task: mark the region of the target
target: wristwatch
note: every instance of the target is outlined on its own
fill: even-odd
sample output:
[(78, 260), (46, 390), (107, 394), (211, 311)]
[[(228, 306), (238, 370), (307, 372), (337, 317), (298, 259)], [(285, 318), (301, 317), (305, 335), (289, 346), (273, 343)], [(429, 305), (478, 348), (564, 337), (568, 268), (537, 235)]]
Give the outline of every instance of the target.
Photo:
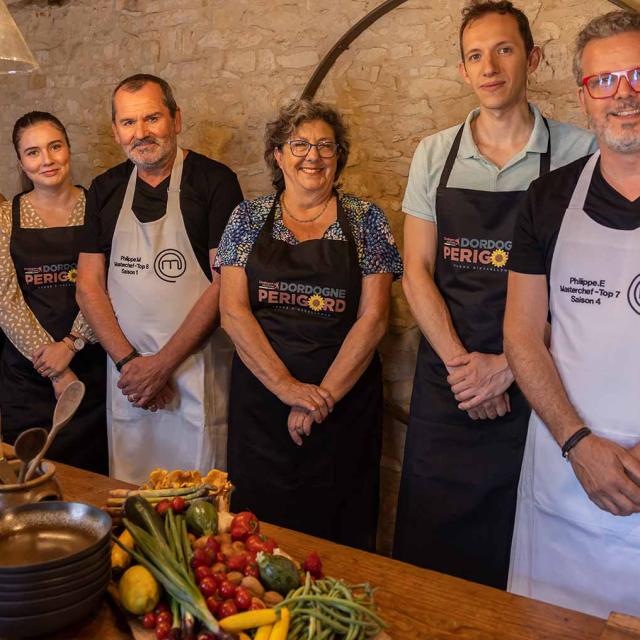
[(73, 351), (77, 353), (82, 350), (85, 346), (86, 342), (83, 338), (76, 336), (72, 334), (68, 334), (65, 338), (65, 344), (69, 345), (66, 340), (70, 341)]

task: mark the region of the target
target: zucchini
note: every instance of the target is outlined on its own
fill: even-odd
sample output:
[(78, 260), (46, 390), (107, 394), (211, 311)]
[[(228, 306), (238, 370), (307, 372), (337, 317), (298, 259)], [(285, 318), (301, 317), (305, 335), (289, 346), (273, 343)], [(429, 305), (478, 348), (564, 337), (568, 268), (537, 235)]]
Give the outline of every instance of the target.
[(127, 498), (124, 504), (124, 509), (126, 518), (160, 541), (165, 543), (167, 542), (164, 531), (164, 524), (160, 516), (146, 499), (138, 496), (132, 496)]

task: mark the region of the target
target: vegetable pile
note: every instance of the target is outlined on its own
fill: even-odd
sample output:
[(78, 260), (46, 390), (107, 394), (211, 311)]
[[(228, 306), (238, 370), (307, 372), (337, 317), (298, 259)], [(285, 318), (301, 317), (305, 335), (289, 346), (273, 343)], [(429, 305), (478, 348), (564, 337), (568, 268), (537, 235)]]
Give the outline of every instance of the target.
[(385, 625), (374, 611), (373, 592), (368, 585), (349, 586), (338, 580), (323, 577), (321, 560), (315, 552), (309, 555), (302, 566), (279, 549), (274, 539), (260, 533), (260, 523), (251, 512), (243, 512), (236, 515), (220, 512), (206, 499), (183, 500), (184, 494), (151, 502), (138, 492), (126, 498), (123, 505), (123, 533), (113, 541), (112, 562), (114, 574), (122, 574), (119, 585), (119, 601), (129, 612), (140, 617), (143, 627), (154, 631), (157, 640), (232, 640), (288, 640), (341, 638), (360, 640), (376, 635)]

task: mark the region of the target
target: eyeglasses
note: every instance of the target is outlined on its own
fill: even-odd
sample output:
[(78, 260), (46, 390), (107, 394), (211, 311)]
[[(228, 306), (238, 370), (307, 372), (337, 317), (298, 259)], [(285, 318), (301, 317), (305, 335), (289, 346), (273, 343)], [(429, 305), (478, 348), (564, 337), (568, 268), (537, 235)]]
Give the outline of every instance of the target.
[(310, 151), (312, 147), (316, 147), (319, 156), (323, 158), (331, 158), (335, 156), (340, 147), (336, 142), (328, 141), (322, 141), (316, 144), (314, 144), (304, 140), (289, 140), (287, 143), (291, 150), (292, 155), (299, 157), (305, 157)]
[(617, 92), (620, 84), (621, 77), (625, 77), (630, 86), (636, 93), (640, 91), (640, 67), (636, 67), (631, 69), (607, 72), (584, 77), (581, 84), (586, 87), (590, 96), (595, 99), (601, 99), (613, 97)]

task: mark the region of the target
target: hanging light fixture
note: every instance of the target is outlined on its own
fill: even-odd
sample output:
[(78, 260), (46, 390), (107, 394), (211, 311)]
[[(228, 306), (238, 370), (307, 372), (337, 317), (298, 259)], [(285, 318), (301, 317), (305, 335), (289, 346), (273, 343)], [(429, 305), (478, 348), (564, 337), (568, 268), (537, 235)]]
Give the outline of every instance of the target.
[(19, 74), (30, 73), (39, 70), (39, 66), (33, 55), (27, 45), (18, 27), (12, 17), (4, 1), (0, 0), (0, 74)]

